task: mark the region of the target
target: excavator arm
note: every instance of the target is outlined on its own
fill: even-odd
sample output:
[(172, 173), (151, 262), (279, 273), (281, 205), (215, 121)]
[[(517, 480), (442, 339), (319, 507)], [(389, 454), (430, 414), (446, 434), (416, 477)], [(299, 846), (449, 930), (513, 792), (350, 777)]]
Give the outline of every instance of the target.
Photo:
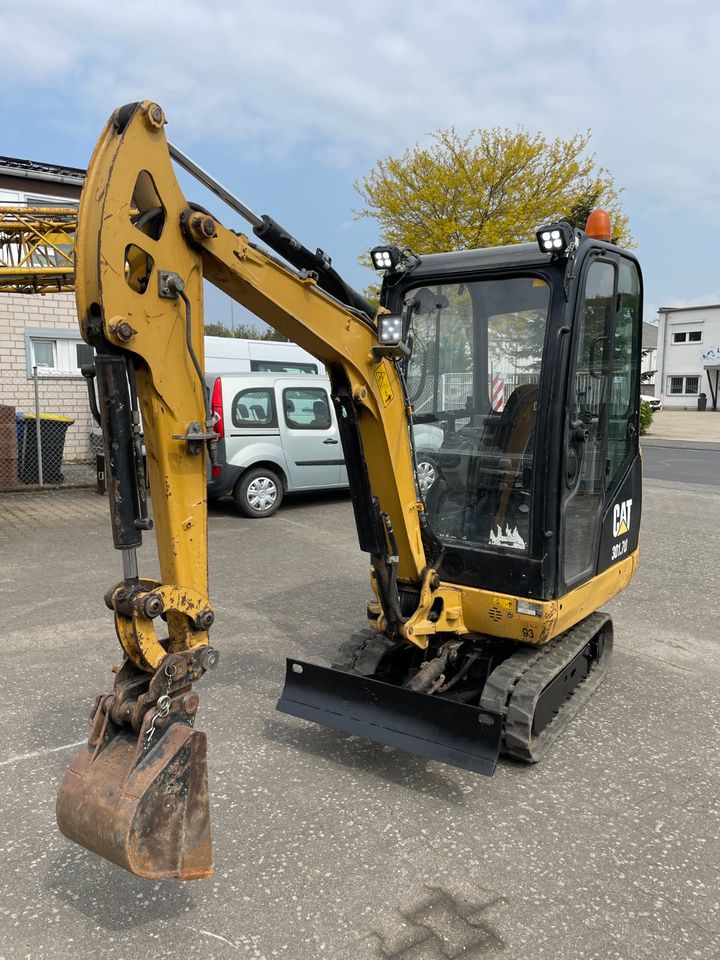
[[(93, 712), (89, 742), (70, 765), (58, 797), (58, 822), (66, 835), (141, 876), (198, 877), (211, 871), (205, 735), (193, 729), (198, 699), (190, 687), (218, 659), (207, 638), (214, 616), (208, 597), (207, 554), (206, 451), (213, 460), (215, 438), (203, 377), (203, 278), (209, 281), (319, 358), (329, 370), (349, 472), (361, 548), (371, 555), (374, 585), (379, 602), (377, 626), (394, 639), (426, 647), (428, 635), (438, 629), (462, 629), (457, 602), (431, 623), (427, 618), (430, 600), (419, 619), (401, 615), (398, 581), (420, 585), (431, 582), (423, 541), (422, 504), (415, 482), (407, 401), (397, 366), (379, 348), (375, 324), (369, 314), (321, 289), (316, 273), (291, 269), (186, 200), (176, 179), (164, 130), (165, 117), (158, 104), (143, 102), (118, 109), (107, 123), (90, 162), (79, 211), (76, 244), (76, 297), (82, 337), (95, 348), (96, 405), (104, 436), (114, 545), (123, 556), (123, 580), (105, 594), (125, 658), (111, 694), (99, 697)], [(136, 552), (144, 532), (154, 527), (159, 557), (160, 582), (139, 576)], [(144, 496), (143, 439), (153, 516), (150, 521)], [(262, 226), (282, 232), (268, 217)], [(164, 620), (168, 636), (158, 634)]]

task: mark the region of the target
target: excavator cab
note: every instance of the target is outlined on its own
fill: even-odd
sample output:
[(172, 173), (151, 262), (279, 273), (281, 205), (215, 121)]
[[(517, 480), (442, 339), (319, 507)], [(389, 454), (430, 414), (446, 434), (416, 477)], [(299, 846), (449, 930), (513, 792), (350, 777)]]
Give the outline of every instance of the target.
[[(449, 582), (499, 591), (514, 583), (527, 599), (556, 599), (605, 570), (620, 557), (634, 553), (637, 543), (640, 510), (639, 407), (639, 361), (641, 349), (640, 273), (633, 257), (617, 248), (584, 237), (573, 258), (548, 258), (535, 244), (425, 257), (393, 287), (388, 307), (401, 313), (410, 354), (403, 367), (415, 425), (426, 419), (441, 426), (444, 440), (435, 453), (436, 479), (425, 495), (427, 525), (443, 547), (437, 574)], [(615, 507), (625, 505), (630, 521), (621, 541), (616, 543)], [(568, 269), (578, 276), (569, 298)]]

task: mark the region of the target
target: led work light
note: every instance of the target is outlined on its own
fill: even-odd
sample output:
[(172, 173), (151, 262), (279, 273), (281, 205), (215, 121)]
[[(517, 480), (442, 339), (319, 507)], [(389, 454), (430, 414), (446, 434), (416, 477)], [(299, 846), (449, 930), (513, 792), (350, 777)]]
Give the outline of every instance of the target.
[(400, 314), (383, 314), (378, 319), (378, 340), (380, 344), (396, 346), (402, 341), (402, 318)]
[(536, 231), (536, 235), (540, 249), (543, 253), (561, 254), (565, 252), (573, 241), (573, 228), (566, 222), (563, 221), (545, 226)]
[(395, 269), (401, 260), (402, 254), (401, 250), (395, 246), (376, 246), (371, 251), (371, 257), (374, 269), (378, 271), (386, 271)]

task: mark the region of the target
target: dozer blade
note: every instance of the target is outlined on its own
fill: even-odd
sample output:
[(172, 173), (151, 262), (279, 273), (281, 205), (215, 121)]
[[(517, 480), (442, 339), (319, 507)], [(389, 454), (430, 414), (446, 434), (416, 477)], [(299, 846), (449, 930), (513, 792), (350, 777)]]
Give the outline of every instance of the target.
[(494, 773), (501, 745), (502, 716), (469, 705), (413, 691), (369, 677), (288, 659), (284, 689), (276, 708), (282, 712), (422, 756), (488, 776)]
[(212, 861), (205, 735), (182, 723), (174, 723), (149, 750), (144, 745), (145, 738), (127, 728), (119, 728), (100, 748), (87, 745), (75, 756), (62, 782), (57, 799), (57, 823), (66, 837), (138, 876), (151, 879), (176, 878), (187, 880), (205, 877), (212, 873)]

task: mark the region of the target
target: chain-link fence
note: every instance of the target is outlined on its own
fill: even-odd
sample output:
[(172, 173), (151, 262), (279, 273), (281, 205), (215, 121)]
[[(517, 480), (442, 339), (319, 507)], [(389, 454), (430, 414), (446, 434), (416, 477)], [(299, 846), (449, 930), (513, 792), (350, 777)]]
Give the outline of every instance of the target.
[(102, 451), (102, 442), (99, 433), (89, 430), (87, 407), (78, 405), (75, 416), (67, 412), (67, 405), (58, 389), (59, 380), (39, 375), (37, 366), (33, 371), (32, 394), (13, 403), (6, 400), (0, 405), (0, 490), (22, 490), (51, 486), (90, 486), (96, 482), (96, 454)]

